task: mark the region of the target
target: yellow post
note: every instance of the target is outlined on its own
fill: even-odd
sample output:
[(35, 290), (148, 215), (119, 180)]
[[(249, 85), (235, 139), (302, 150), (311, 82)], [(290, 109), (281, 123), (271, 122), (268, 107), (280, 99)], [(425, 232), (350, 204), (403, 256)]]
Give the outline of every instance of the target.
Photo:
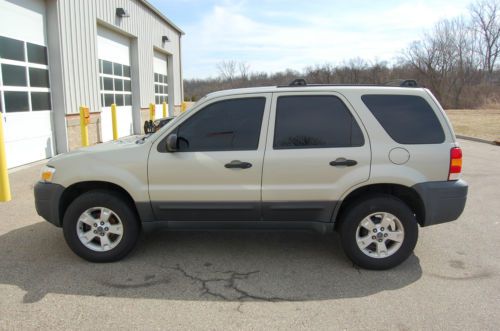
[(150, 120), (153, 121), (155, 120), (155, 105), (152, 103), (151, 102), (149, 107), (150, 109)]
[(7, 166), (5, 146), (3, 127), (3, 117), (0, 112), (0, 202), (7, 202), (11, 200), (11, 196), (9, 179), (7, 170)]
[(111, 106), (112, 124), (113, 140), (117, 140), (118, 138), (117, 118), (116, 109), (116, 104), (113, 103)]
[(81, 137), (81, 142), (83, 147), (89, 146), (88, 129), (87, 125), (89, 124), (90, 119), (90, 115), (88, 107), (84, 106), (80, 106), (80, 117)]
[(181, 107), (181, 112), (185, 112), (187, 107), (187, 106), (186, 102), (182, 102)]
[(165, 101), (164, 101), (162, 105), (163, 107), (162, 106), (163, 114), (163, 118), (167, 117), (167, 105)]

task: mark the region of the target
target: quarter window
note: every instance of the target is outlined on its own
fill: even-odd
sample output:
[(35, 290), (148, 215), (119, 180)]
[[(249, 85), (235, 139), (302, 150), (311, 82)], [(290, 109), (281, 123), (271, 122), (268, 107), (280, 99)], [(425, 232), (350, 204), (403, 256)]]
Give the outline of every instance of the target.
[(209, 151), (252, 150), (258, 149), (259, 138), (266, 99), (262, 97), (254, 98), (233, 99), (217, 102), (209, 105), (195, 114), (179, 127), (177, 133), (179, 140), (178, 150), (182, 152)]
[(351, 147), (364, 145), (364, 139), (360, 128), (350, 112), (343, 102), (338, 97), (322, 95), (320, 96), (282, 96), (278, 98), (276, 112), (275, 132), (273, 145), (274, 149), (295, 149), (318, 148)]
[(444, 142), (445, 136), (441, 125), (433, 110), (427, 102), (422, 98), (418, 96), (406, 95), (364, 95), (362, 98), (363, 102), (393, 140), (401, 144), (438, 144)]

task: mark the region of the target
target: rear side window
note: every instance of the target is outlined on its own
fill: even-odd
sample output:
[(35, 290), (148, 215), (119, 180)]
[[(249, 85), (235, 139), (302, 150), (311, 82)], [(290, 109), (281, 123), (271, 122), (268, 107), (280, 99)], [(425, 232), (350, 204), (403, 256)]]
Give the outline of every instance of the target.
[(213, 151), (250, 150), (256, 150), (258, 146), (262, 121), (266, 99), (262, 97), (252, 98), (233, 99), (217, 102), (209, 105), (195, 114), (179, 127), (177, 133), (179, 140), (178, 152)]
[(274, 149), (291, 149), (324, 148), (363, 146), (364, 140), (361, 130), (350, 112), (345, 105), (338, 97), (322, 95), (320, 96), (283, 96), (278, 98), (277, 103), (276, 114), (275, 133), (273, 145)]
[(361, 99), (392, 139), (401, 144), (438, 144), (444, 142), (445, 136), (441, 125), (433, 110), (427, 102), (422, 98), (418, 96), (404, 95), (364, 95)]

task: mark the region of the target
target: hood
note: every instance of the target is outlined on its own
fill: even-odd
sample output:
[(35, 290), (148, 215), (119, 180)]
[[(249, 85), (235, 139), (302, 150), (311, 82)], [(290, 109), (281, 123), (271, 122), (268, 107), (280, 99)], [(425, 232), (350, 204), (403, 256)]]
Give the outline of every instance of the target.
[(146, 148), (144, 141), (141, 141), (142, 135), (135, 135), (121, 138), (115, 141), (111, 141), (94, 145), (87, 147), (81, 147), (69, 152), (57, 155), (49, 160), (48, 165), (54, 165), (59, 162), (70, 158), (72, 159), (77, 158), (88, 160), (103, 157), (109, 158), (116, 154), (122, 155), (125, 153), (129, 153), (131, 149)]

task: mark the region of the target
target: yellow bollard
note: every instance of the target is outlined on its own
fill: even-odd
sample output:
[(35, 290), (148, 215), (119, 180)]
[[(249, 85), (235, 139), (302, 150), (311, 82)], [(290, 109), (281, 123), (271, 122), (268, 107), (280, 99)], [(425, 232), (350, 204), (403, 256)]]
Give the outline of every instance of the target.
[(164, 101), (162, 105), (163, 107), (162, 106), (163, 114), (163, 118), (167, 117), (167, 105), (165, 101)]
[(187, 106), (186, 102), (182, 102), (181, 107), (181, 112), (185, 112), (187, 107)]
[(81, 137), (81, 142), (83, 147), (89, 146), (88, 129), (88, 125), (90, 121), (90, 115), (88, 107), (84, 106), (80, 106), (80, 117)]
[(116, 104), (113, 103), (111, 106), (112, 125), (113, 139), (113, 140), (117, 140), (118, 138), (117, 118), (116, 109)]
[(152, 103), (151, 102), (149, 106), (150, 112), (150, 120), (153, 121), (155, 120), (155, 105)]
[(7, 202), (11, 200), (10, 186), (7, 168), (7, 164), (5, 146), (3, 127), (3, 117), (0, 112), (0, 202)]

